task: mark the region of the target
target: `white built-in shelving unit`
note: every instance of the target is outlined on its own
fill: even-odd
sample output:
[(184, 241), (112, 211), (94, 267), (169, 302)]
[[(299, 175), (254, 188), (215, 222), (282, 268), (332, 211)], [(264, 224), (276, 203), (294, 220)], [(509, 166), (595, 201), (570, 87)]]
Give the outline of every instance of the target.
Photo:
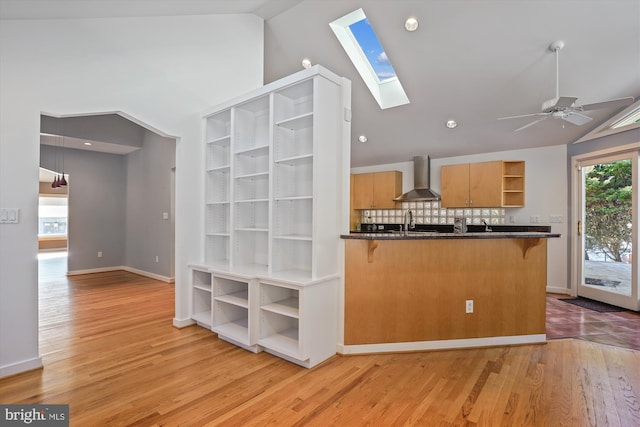
[(319, 66), (314, 66), (209, 110), (204, 116), (206, 145), (205, 218), (204, 264), (192, 265), (193, 319), (202, 326), (209, 327), (222, 338), (253, 351), (265, 350), (309, 368), (336, 353), (338, 286), (341, 277), (340, 232), (349, 226), (341, 225), (343, 196), (348, 190), (348, 146), (350, 103), (350, 82)]

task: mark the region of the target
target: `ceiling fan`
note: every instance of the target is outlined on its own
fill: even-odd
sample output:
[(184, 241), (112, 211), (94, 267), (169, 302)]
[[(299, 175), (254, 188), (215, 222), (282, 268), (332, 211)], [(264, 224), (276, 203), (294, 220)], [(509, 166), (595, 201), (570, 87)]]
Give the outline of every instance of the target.
[(556, 54), (556, 94), (555, 98), (545, 101), (542, 105), (541, 112), (529, 114), (498, 118), (498, 120), (502, 120), (527, 117), (541, 117), (515, 130), (519, 131), (527, 128), (550, 117), (554, 118), (558, 118), (575, 125), (584, 125), (593, 119), (583, 114), (581, 112), (605, 108), (621, 108), (629, 105), (633, 103), (634, 97), (628, 97), (582, 105), (574, 105), (578, 98), (574, 97), (560, 97), (559, 92), (559, 51), (563, 49), (564, 45), (563, 41), (559, 40), (554, 42), (549, 45), (548, 49)]

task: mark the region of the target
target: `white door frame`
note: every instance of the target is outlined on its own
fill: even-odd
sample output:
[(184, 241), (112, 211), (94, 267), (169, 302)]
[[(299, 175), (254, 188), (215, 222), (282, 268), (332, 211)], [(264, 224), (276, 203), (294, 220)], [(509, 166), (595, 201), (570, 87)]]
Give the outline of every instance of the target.
[(581, 164), (590, 163), (602, 163), (632, 156), (633, 174), (634, 179), (632, 203), (635, 207), (632, 220), (634, 233), (632, 240), (633, 249), (638, 248), (638, 193), (640, 189), (640, 178), (638, 174), (638, 156), (640, 152), (640, 142), (614, 148), (573, 156), (571, 161), (572, 181), (571, 198), (573, 223), (573, 229), (571, 233), (571, 276), (570, 293), (574, 296), (581, 294), (589, 298), (596, 299), (636, 311), (640, 309), (640, 298), (638, 288), (638, 256), (633, 256), (632, 261), (632, 275), (631, 296), (619, 295), (609, 292), (582, 286), (583, 250), (583, 233), (578, 233), (578, 224), (584, 225), (584, 219), (582, 209), (583, 193)]

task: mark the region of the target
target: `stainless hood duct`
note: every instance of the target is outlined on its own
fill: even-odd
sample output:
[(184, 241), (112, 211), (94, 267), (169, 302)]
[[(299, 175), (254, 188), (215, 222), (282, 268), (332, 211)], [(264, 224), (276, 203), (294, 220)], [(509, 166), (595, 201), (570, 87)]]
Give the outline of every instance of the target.
[(394, 201), (431, 201), (440, 200), (440, 196), (430, 189), (430, 156), (416, 156), (413, 158), (414, 164), (414, 189), (394, 199)]

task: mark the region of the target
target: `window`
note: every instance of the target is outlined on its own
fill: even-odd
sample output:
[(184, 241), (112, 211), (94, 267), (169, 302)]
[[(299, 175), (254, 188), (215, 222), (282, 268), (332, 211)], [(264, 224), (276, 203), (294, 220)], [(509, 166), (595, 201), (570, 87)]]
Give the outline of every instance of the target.
[(406, 104), (410, 102), (387, 56), (386, 52), (379, 41), (371, 24), (361, 8), (330, 23), (331, 28), (370, 91), (382, 109), (390, 108)]
[(66, 197), (51, 197), (41, 196), (39, 199), (39, 236), (67, 236), (68, 205)]
[(623, 117), (615, 122), (610, 126), (611, 129), (615, 129), (626, 126), (636, 124), (640, 124), (640, 107), (637, 107), (628, 114)]

